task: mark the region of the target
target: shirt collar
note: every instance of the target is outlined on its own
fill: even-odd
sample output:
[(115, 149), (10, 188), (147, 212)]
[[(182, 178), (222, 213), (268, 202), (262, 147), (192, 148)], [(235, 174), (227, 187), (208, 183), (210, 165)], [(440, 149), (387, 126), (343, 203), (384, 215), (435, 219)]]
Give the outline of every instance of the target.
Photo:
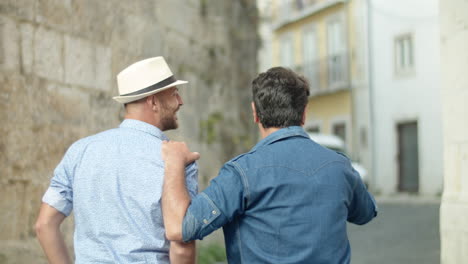
[(158, 128), (157, 127), (145, 122), (139, 120), (131, 119), (126, 119), (120, 124), (119, 128), (128, 128), (138, 130), (152, 135), (162, 140), (169, 140), (169, 138)]
[(253, 151), (262, 146), (268, 145), (273, 143), (279, 140), (290, 137), (299, 136), (309, 138), (308, 134), (307, 134), (301, 126), (289, 126), (291, 127), (282, 128), (279, 130), (272, 133), (257, 143), (252, 150)]

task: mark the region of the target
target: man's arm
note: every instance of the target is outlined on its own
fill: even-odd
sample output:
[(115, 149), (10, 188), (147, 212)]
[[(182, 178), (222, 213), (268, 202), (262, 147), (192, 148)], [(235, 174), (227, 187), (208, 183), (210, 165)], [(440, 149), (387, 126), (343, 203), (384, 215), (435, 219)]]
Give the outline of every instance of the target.
[(367, 223), (377, 216), (378, 207), (374, 198), (369, 192), (366, 187), (361, 178), (358, 172), (353, 169), (351, 165), (347, 165), (347, 172), (353, 180), (352, 199), (349, 207), (348, 216), (348, 221), (358, 225), (362, 225)]
[(72, 263), (67, 251), (65, 243), (62, 235), (60, 230), (60, 226), (66, 216), (57, 210), (46, 203), (42, 203), (37, 221), (36, 220), (35, 228), (38, 239), (47, 257), (50, 264), (65, 264)]
[(163, 158), (165, 162), (165, 173), (162, 198), (162, 209), (165, 228), (167, 238), (172, 241), (182, 241), (182, 225), (185, 214), (191, 200), (186, 188), (185, 179), (185, 167), (199, 158), (199, 154), (195, 152), (190, 152), (185, 143), (181, 142), (169, 141), (171, 142), (163, 142), (162, 150)]
[(192, 242), (187, 243), (176, 241), (171, 241), (170, 246), (170, 262), (176, 264), (191, 264), (195, 263), (196, 251), (195, 241), (190, 241)]

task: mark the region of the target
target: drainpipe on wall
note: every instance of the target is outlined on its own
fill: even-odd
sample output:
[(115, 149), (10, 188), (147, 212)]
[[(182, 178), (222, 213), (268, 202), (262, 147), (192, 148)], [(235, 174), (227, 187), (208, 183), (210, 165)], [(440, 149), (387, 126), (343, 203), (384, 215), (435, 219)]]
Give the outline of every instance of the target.
[(372, 11), (371, 9), (372, 5), (371, 0), (367, 0), (367, 23), (368, 55), (368, 80), (369, 102), (369, 108), (370, 122), (369, 127), (370, 133), (371, 155), (370, 155), (372, 167), (371, 173), (370, 186), (374, 190), (376, 187), (376, 179), (377, 171), (376, 167), (377, 153), (376, 149), (375, 128), (374, 98), (373, 83), (373, 65), (372, 60), (373, 56), (372, 33)]
[(351, 10), (350, 1), (346, 0), (342, 0), (342, 2), (345, 6), (346, 26), (345, 36), (347, 45), (346, 46), (346, 55), (345, 53), (347, 63), (346, 68), (347, 80), (347, 84), (349, 88), (351, 96), (351, 106), (350, 113), (351, 131), (347, 133), (346, 138), (349, 138), (347, 145), (351, 147), (351, 153), (347, 153), (352, 155), (349, 157), (353, 160), (357, 160), (358, 155), (359, 151), (359, 141), (358, 137), (359, 133), (356, 123), (356, 107), (355, 102), (356, 90), (355, 92), (356, 87), (353, 85), (352, 64), (353, 55), (353, 51), (350, 40), (350, 35), (353, 33), (351, 25), (351, 19), (350, 14)]

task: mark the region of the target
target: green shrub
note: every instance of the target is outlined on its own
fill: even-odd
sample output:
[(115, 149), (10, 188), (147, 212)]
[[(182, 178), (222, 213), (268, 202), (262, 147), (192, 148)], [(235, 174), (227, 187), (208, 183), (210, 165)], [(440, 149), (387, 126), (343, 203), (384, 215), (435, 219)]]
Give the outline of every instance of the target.
[(208, 245), (199, 247), (198, 250), (198, 264), (206, 264), (227, 263), (225, 249), (224, 247), (217, 244), (210, 244)]

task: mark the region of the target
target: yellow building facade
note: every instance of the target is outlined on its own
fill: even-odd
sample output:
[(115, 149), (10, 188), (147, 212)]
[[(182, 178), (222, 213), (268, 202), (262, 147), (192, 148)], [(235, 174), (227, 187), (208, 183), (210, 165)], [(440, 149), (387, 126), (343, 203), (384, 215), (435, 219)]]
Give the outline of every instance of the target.
[(272, 64), (276, 66), (284, 66), (302, 74), (308, 79), (311, 89), (311, 95), (309, 99), (305, 129), (309, 131), (337, 135), (345, 141), (348, 150), (352, 155), (355, 137), (353, 133), (353, 99), (352, 94), (353, 80), (363, 80), (363, 69), (359, 68), (354, 59), (356, 43), (355, 36), (355, 9), (354, 1), (332, 0), (273, 0), (272, 5), (273, 38), (272, 45)]

